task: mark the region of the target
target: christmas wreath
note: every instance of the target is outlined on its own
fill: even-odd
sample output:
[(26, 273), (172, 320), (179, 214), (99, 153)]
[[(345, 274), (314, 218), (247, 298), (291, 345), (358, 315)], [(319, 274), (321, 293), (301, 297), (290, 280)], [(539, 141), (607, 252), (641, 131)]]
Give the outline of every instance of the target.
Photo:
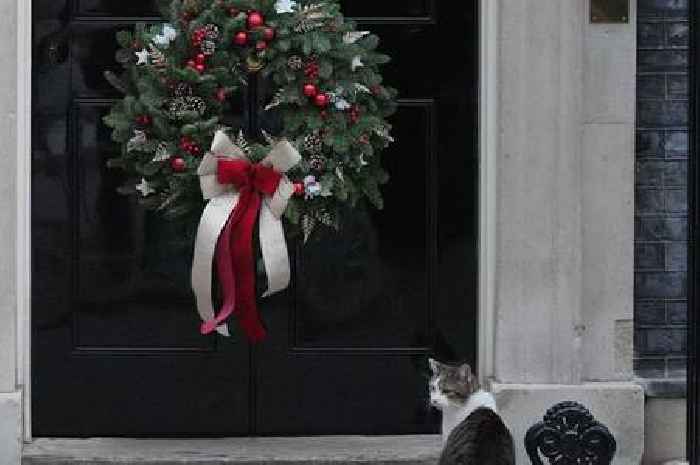
[[(121, 75), (106, 71), (106, 78), (126, 96), (115, 104), (105, 121), (123, 150), (110, 164), (125, 171), (130, 182), (121, 188), (124, 193), (136, 195), (145, 206), (172, 218), (190, 218), (190, 214), (201, 215), (191, 277), (204, 332), (228, 333), (225, 320), (233, 313), (251, 342), (262, 340), (266, 334), (256, 311), (252, 236), (255, 222), (259, 221), (260, 242), (270, 295), (288, 286), (289, 266), (281, 218), (300, 228), (306, 240), (318, 226), (338, 228), (340, 212), (366, 203), (382, 208), (380, 186), (389, 179), (382, 167), (380, 153), (393, 141), (386, 118), (395, 111), (395, 90), (385, 86), (378, 68), (390, 58), (377, 51), (378, 37), (366, 31), (358, 31), (354, 23), (345, 19), (336, 0), (173, 0), (163, 4), (164, 24), (138, 25), (134, 31), (119, 31), (117, 60), (125, 67)], [(239, 115), (252, 113), (241, 104), (241, 97), (260, 78), (274, 88), (261, 111), (278, 122), (275, 131), (242, 130)], [(214, 317), (211, 291), (213, 261), (223, 297), (221, 309)]]

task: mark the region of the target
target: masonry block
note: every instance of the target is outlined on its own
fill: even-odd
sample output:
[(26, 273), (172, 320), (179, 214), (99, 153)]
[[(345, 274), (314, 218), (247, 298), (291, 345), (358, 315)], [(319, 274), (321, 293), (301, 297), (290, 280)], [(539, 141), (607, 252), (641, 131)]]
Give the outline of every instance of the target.
[(588, 408), (596, 419), (608, 427), (616, 439), (618, 451), (613, 462), (614, 465), (639, 465), (642, 455), (644, 427), (644, 397), (642, 388), (634, 383), (589, 383), (581, 385), (494, 384), (493, 388), (500, 413), (511, 430), (516, 444), (516, 464), (530, 464), (523, 445), (523, 440), (526, 432), (532, 425), (541, 420), (547, 409), (562, 401), (576, 401)]

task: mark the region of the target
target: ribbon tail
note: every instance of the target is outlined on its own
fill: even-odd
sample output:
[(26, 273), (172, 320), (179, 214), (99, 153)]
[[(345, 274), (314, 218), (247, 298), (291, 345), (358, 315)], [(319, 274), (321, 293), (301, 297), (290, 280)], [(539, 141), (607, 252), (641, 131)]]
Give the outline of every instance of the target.
[[(207, 205), (203, 213), (199, 226), (196, 238), (191, 277), (191, 281), (196, 300), (197, 310), (202, 320), (206, 322), (213, 320), (215, 316), (212, 299), (212, 266), (219, 237), (238, 202), (239, 194), (229, 193), (212, 199)], [(229, 336), (228, 329), (224, 326), (216, 327), (217, 332), (225, 336)]]
[(247, 191), (242, 193), (241, 210), (234, 213), (234, 225), (231, 236), (232, 249), (231, 254), (234, 272), (236, 277), (236, 308), (234, 312), (238, 319), (239, 324), (251, 343), (261, 342), (266, 336), (266, 331), (261, 322), (256, 301), (255, 278), (255, 267), (253, 249), (253, 231), (261, 204), (261, 197), (257, 192)]
[(233, 225), (231, 216), (218, 239), (218, 243), (216, 247), (216, 260), (218, 277), (223, 296), (223, 304), (215, 318), (205, 321), (201, 326), (200, 330), (201, 334), (206, 335), (216, 330), (220, 332), (218, 328), (225, 329), (226, 327), (222, 326), (234, 311), (236, 300), (236, 282), (231, 259), (231, 236)]
[(259, 226), (259, 236), (264, 265), (268, 281), (268, 288), (262, 297), (267, 297), (288, 288), (291, 274), (287, 247), (282, 222), (273, 212), (266, 202), (263, 202), (260, 215)]

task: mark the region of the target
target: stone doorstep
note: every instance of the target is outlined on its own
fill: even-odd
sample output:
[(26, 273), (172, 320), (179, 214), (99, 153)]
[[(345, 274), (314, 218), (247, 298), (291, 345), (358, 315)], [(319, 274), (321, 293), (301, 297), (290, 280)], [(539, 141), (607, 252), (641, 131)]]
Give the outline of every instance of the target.
[(234, 464), (257, 465), (333, 465), (337, 464), (370, 465), (435, 465), (441, 448), (440, 436), (435, 435), (414, 436), (378, 436), (374, 437), (354, 436), (299, 437), (277, 438), (177, 439), (131, 439), (109, 438), (79, 439), (58, 439), (40, 438), (26, 445), (23, 452), (22, 465), (228, 465)]

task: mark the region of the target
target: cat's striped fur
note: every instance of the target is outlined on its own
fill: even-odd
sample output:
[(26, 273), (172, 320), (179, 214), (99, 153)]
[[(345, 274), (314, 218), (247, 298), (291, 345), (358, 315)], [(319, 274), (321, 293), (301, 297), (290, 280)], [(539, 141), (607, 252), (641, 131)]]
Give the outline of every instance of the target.
[(430, 365), (433, 375), (430, 382), (431, 405), (443, 411), (443, 437), (445, 445), (438, 465), (514, 465), (515, 461), (512, 435), (497, 412), (495, 399), (491, 394), (479, 389), (478, 382), (468, 365), (452, 366), (429, 359)]
[(488, 407), (480, 407), (473, 412), (450, 433), (440, 458), (439, 465), (515, 465), (515, 460), (513, 442), (510, 433), (498, 414)]

